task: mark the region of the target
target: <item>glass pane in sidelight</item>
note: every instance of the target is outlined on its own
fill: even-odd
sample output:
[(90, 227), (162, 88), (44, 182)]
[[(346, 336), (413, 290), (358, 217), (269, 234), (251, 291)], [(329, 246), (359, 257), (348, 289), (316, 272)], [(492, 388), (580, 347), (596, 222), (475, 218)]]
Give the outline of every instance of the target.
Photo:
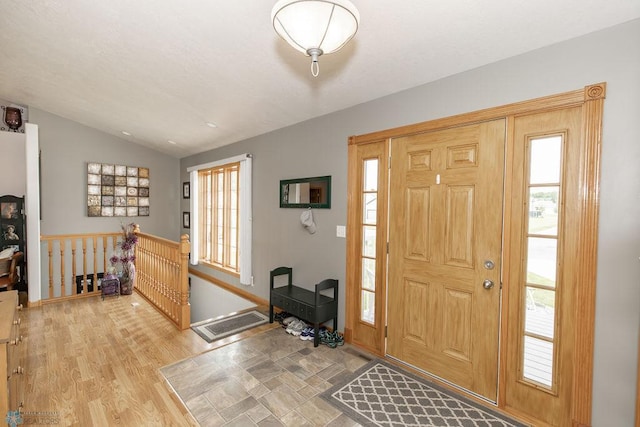
[(553, 365), (553, 343), (533, 337), (524, 336), (524, 352), (523, 375), (525, 379), (531, 380), (550, 388), (552, 387)]
[(550, 136), (552, 137), (537, 138), (530, 140), (530, 175), (529, 184), (551, 184), (560, 182), (562, 144), (562, 136)]
[(559, 186), (551, 187), (531, 187), (529, 191), (529, 213), (528, 234), (533, 234), (554, 236), (558, 236), (558, 216)]
[(363, 244), (362, 255), (367, 257), (374, 258), (376, 257), (376, 226), (363, 226)]
[(364, 191), (377, 191), (378, 187), (378, 159), (370, 159), (364, 161)]
[(364, 258), (362, 260), (362, 280), (361, 287), (371, 291), (375, 291), (376, 277), (376, 259)]
[(552, 339), (554, 338), (555, 310), (555, 302), (556, 292), (554, 291), (535, 288), (527, 286), (525, 287), (526, 295), (525, 328), (525, 332), (542, 336)]
[(363, 290), (361, 292), (361, 320), (369, 323), (373, 324), (375, 320), (375, 293)]
[(557, 238), (544, 238), (528, 237), (527, 264), (527, 283), (555, 287), (556, 285), (557, 246)]
[(363, 223), (366, 224), (375, 225), (377, 218), (377, 193), (365, 193), (363, 199)]

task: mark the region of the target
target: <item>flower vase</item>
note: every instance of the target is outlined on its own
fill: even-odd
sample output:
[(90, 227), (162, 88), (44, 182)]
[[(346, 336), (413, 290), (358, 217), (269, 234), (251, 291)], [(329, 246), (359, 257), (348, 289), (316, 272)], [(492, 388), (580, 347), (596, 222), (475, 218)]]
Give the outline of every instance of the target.
[(135, 276), (135, 267), (132, 263), (128, 268), (128, 274), (123, 274), (120, 278), (120, 291), (121, 295), (131, 295), (133, 291)]

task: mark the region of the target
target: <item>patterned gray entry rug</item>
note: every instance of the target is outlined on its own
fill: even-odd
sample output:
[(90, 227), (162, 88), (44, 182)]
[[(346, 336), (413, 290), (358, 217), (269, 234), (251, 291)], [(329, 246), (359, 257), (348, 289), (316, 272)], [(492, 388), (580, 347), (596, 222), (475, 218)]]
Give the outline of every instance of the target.
[(207, 320), (192, 324), (190, 328), (209, 343), (228, 336), (233, 335), (248, 329), (267, 323), (269, 321), (269, 317), (257, 311), (251, 311), (213, 320)]
[(402, 369), (378, 359), (368, 363), (353, 374), (324, 392), (321, 397), (359, 423), (366, 426), (429, 426), (498, 427), (525, 427), (525, 425), (508, 418), (490, 409), (483, 407), (464, 397), (441, 387)]

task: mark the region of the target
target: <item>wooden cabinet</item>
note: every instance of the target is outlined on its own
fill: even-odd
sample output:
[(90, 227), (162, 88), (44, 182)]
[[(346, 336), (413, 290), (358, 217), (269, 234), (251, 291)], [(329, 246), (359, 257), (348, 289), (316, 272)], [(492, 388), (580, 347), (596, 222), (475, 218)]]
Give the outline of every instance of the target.
[(18, 292), (15, 290), (0, 293), (0, 378), (6, 378), (7, 382), (5, 387), (0, 387), (0, 414), (5, 415), (10, 411), (18, 411), (22, 410), (24, 375), (24, 370), (20, 363), (20, 350), (22, 339), (20, 335), (20, 319), (19, 315), (22, 307), (18, 305)]
[(19, 197), (10, 195), (0, 196), (0, 251), (9, 247), (14, 247), (15, 252), (21, 252), (24, 254), (19, 268), (20, 278), (18, 289), (26, 291), (26, 271), (25, 267), (26, 253), (26, 226), (24, 210), (24, 197)]

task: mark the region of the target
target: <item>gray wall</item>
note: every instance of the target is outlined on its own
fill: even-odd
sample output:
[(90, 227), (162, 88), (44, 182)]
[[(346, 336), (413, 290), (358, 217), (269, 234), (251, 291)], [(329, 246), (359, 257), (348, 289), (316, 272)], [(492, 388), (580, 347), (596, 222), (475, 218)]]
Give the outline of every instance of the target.
[[(180, 226), (180, 218), (176, 209), (181, 193), (179, 178), (179, 161), (169, 156), (38, 109), (30, 108), (30, 122), (39, 125), (39, 141), (41, 152), (41, 202), (42, 210), (41, 231), (42, 235), (119, 231), (121, 223), (135, 222), (140, 224), (141, 231), (176, 240)], [(87, 216), (87, 162), (109, 163), (150, 168), (150, 216), (113, 218)]]
[[(612, 28), (505, 60), (274, 132), (181, 160), (181, 181), (188, 180), (187, 167), (247, 152), (254, 154), (253, 241), (255, 288), (249, 290), (264, 298), (268, 298), (268, 271), (276, 266), (285, 265), (294, 267), (294, 282), (310, 285), (324, 278), (335, 276), (341, 283), (341, 330), (344, 325), (345, 241), (335, 236), (335, 227), (346, 223), (347, 136), (375, 131), (582, 88), (586, 85), (605, 81), (608, 85), (604, 120), (597, 290), (593, 418), (593, 426), (633, 426), (638, 338), (640, 319), (640, 177), (637, 166), (640, 159), (640, 54), (640, 19)], [(332, 174), (332, 210), (314, 210), (318, 231), (314, 236), (306, 233), (299, 224), (300, 209), (279, 209), (278, 181), (282, 179)], [(188, 210), (188, 204), (183, 200), (180, 210)], [(234, 279), (227, 278), (228, 283), (238, 284)]]

